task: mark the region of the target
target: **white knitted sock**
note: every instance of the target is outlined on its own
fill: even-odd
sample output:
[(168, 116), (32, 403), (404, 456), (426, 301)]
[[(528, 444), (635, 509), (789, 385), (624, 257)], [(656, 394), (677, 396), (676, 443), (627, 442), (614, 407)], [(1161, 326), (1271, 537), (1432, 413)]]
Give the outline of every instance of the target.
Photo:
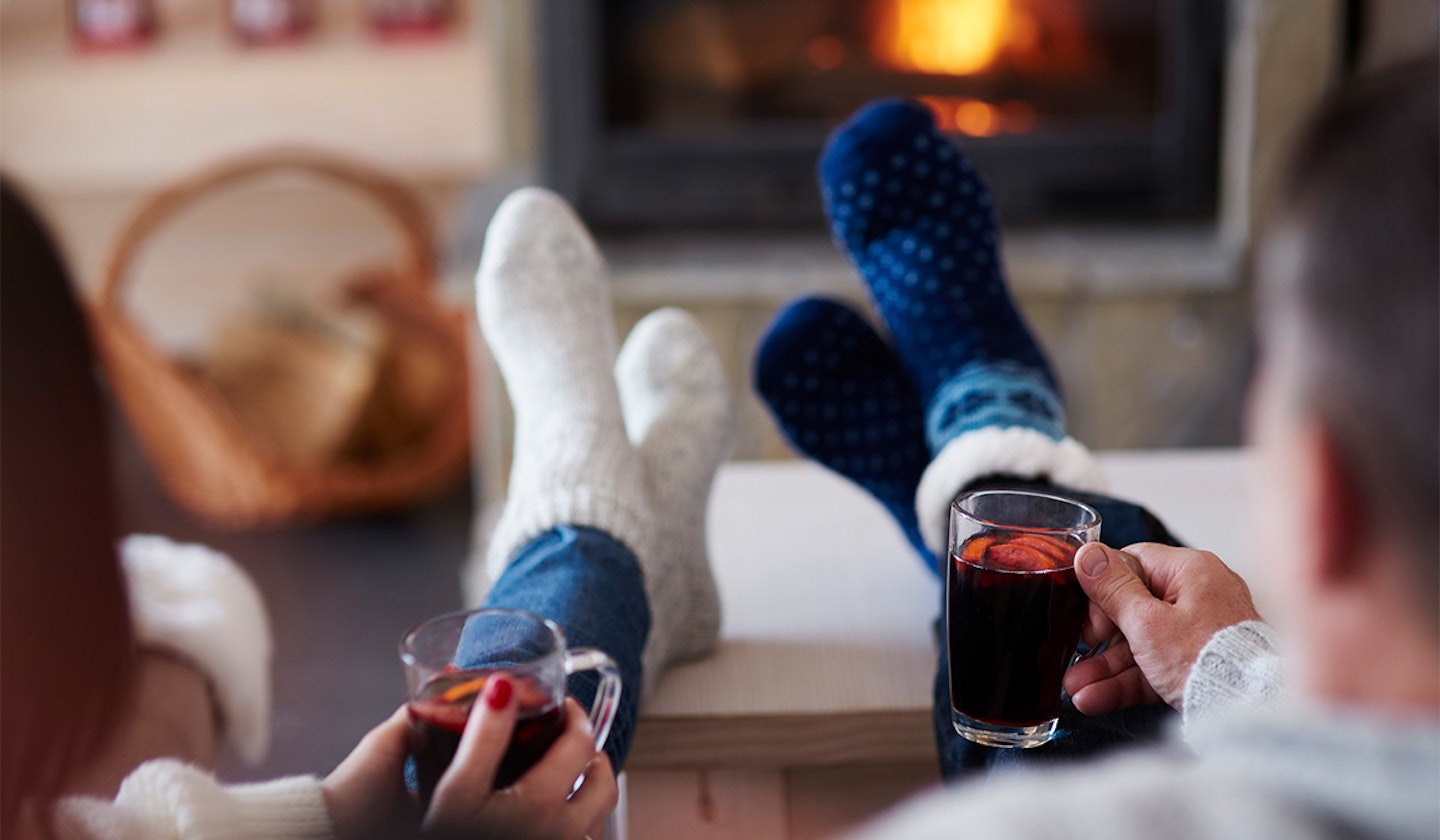
[(615, 369), (627, 432), (642, 456), (655, 516), (653, 551), (639, 555), (652, 615), (652, 628), (643, 656), (644, 696), (648, 696), (667, 665), (703, 656), (713, 649), (720, 625), (720, 606), (706, 548), (706, 518), (709, 496), (716, 469), (727, 454), (733, 438), (736, 410), (721, 362), (697, 322), (682, 310), (672, 308), (655, 311), (641, 320), (624, 343)]
[(625, 433), (612, 367), (617, 352), (604, 262), (581, 222), (561, 198), (546, 190), (527, 188), (514, 192), (500, 205), (488, 229), (476, 282), (478, 313), (482, 332), (505, 381), (515, 414), (514, 454), (506, 501), (486, 551), (490, 580), (497, 579), (518, 548), (542, 532), (559, 524), (586, 525), (609, 532), (642, 558), (650, 554), (651, 518), (641, 460)]

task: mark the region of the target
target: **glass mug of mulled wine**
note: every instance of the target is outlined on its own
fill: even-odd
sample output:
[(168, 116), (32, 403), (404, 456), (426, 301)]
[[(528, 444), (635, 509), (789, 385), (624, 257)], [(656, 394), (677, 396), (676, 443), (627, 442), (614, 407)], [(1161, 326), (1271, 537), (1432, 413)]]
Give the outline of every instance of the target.
[(407, 709), (411, 730), (409, 742), (422, 801), (428, 803), (435, 787), (453, 759), (471, 711), (493, 676), (503, 674), (511, 680), (518, 712), (515, 728), (495, 776), (494, 789), (508, 788), (537, 762), (566, 729), (566, 680), (571, 673), (594, 670), (601, 677), (589, 717), (598, 750), (604, 746), (617, 710), (622, 683), (615, 661), (596, 648), (567, 648), (564, 633), (555, 622), (535, 614), (511, 609), (484, 609), (443, 614), (421, 623), (401, 636), (400, 653), (407, 686)]
[(984, 490), (964, 494), (951, 503), (946, 618), (952, 724), (959, 735), (979, 744), (998, 747), (1035, 747), (1054, 737), (1062, 704), (1062, 677), (1074, 659), (1088, 611), (1088, 600), (1077, 579), (1074, 564), (1079, 546), (1099, 538), (1101, 518), (1093, 508), (1059, 496), (1028, 491)]

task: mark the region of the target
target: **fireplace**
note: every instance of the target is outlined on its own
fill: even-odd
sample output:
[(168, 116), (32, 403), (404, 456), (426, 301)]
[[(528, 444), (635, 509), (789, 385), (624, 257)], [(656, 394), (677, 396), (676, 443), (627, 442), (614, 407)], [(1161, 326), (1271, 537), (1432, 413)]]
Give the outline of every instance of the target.
[(1006, 223), (1195, 219), (1214, 215), (1224, 4), (1209, 0), (572, 0), (543, 0), (539, 19), (543, 180), (572, 200), (591, 224), (604, 231), (814, 226), (821, 213), (811, 170), (827, 132), (864, 101), (890, 94), (924, 101), (987, 174)]

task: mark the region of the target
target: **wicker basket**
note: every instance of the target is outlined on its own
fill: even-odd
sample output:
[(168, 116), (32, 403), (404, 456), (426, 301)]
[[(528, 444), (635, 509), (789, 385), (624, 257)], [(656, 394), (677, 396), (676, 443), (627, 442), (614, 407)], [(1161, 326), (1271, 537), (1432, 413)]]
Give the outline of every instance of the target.
[[(155, 471), (174, 500), (209, 523), (226, 528), (249, 528), (411, 506), (449, 487), (467, 469), (469, 446), (467, 348), (464, 315), (441, 308), (432, 292), (436, 272), (432, 231), (416, 199), (398, 182), (372, 169), (320, 153), (285, 149), (242, 158), (181, 180), (147, 200), (123, 230), (107, 264), (97, 299), (90, 306), (90, 320), (112, 387)], [(163, 222), (206, 193), (275, 170), (304, 172), (356, 190), (378, 204), (403, 235), (406, 255), (398, 268), (375, 272), (346, 284), (346, 296), (369, 308), (393, 328), (427, 340), (449, 360), (445, 397), (430, 429), (417, 444), (369, 464), (343, 462), (324, 465), (290, 464), (245, 427), (219, 392), (180, 362), (159, 352), (123, 310), (122, 294), (128, 270), (142, 244)]]

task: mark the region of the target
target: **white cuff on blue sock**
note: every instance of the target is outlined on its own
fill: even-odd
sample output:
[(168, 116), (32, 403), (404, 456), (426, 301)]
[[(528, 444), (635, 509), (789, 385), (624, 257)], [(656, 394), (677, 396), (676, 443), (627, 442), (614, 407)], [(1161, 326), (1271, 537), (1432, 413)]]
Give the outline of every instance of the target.
[(927, 546), (940, 557), (946, 552), (950, 505), (957, 493), (973, 481), (990, 475), (1002, 475), (1023, 478), (1047, 478), (1056, 485), (1084, 491), (1103, 491), (1107, 485), (1100, 465), (1088, 449), (1070, 436), (1059, 441), (1032, 429), (1020, 427), (988, 427), (964, 433), (945, 444), (923, 473), (916, 494), (916, 509), (921, 533)]

